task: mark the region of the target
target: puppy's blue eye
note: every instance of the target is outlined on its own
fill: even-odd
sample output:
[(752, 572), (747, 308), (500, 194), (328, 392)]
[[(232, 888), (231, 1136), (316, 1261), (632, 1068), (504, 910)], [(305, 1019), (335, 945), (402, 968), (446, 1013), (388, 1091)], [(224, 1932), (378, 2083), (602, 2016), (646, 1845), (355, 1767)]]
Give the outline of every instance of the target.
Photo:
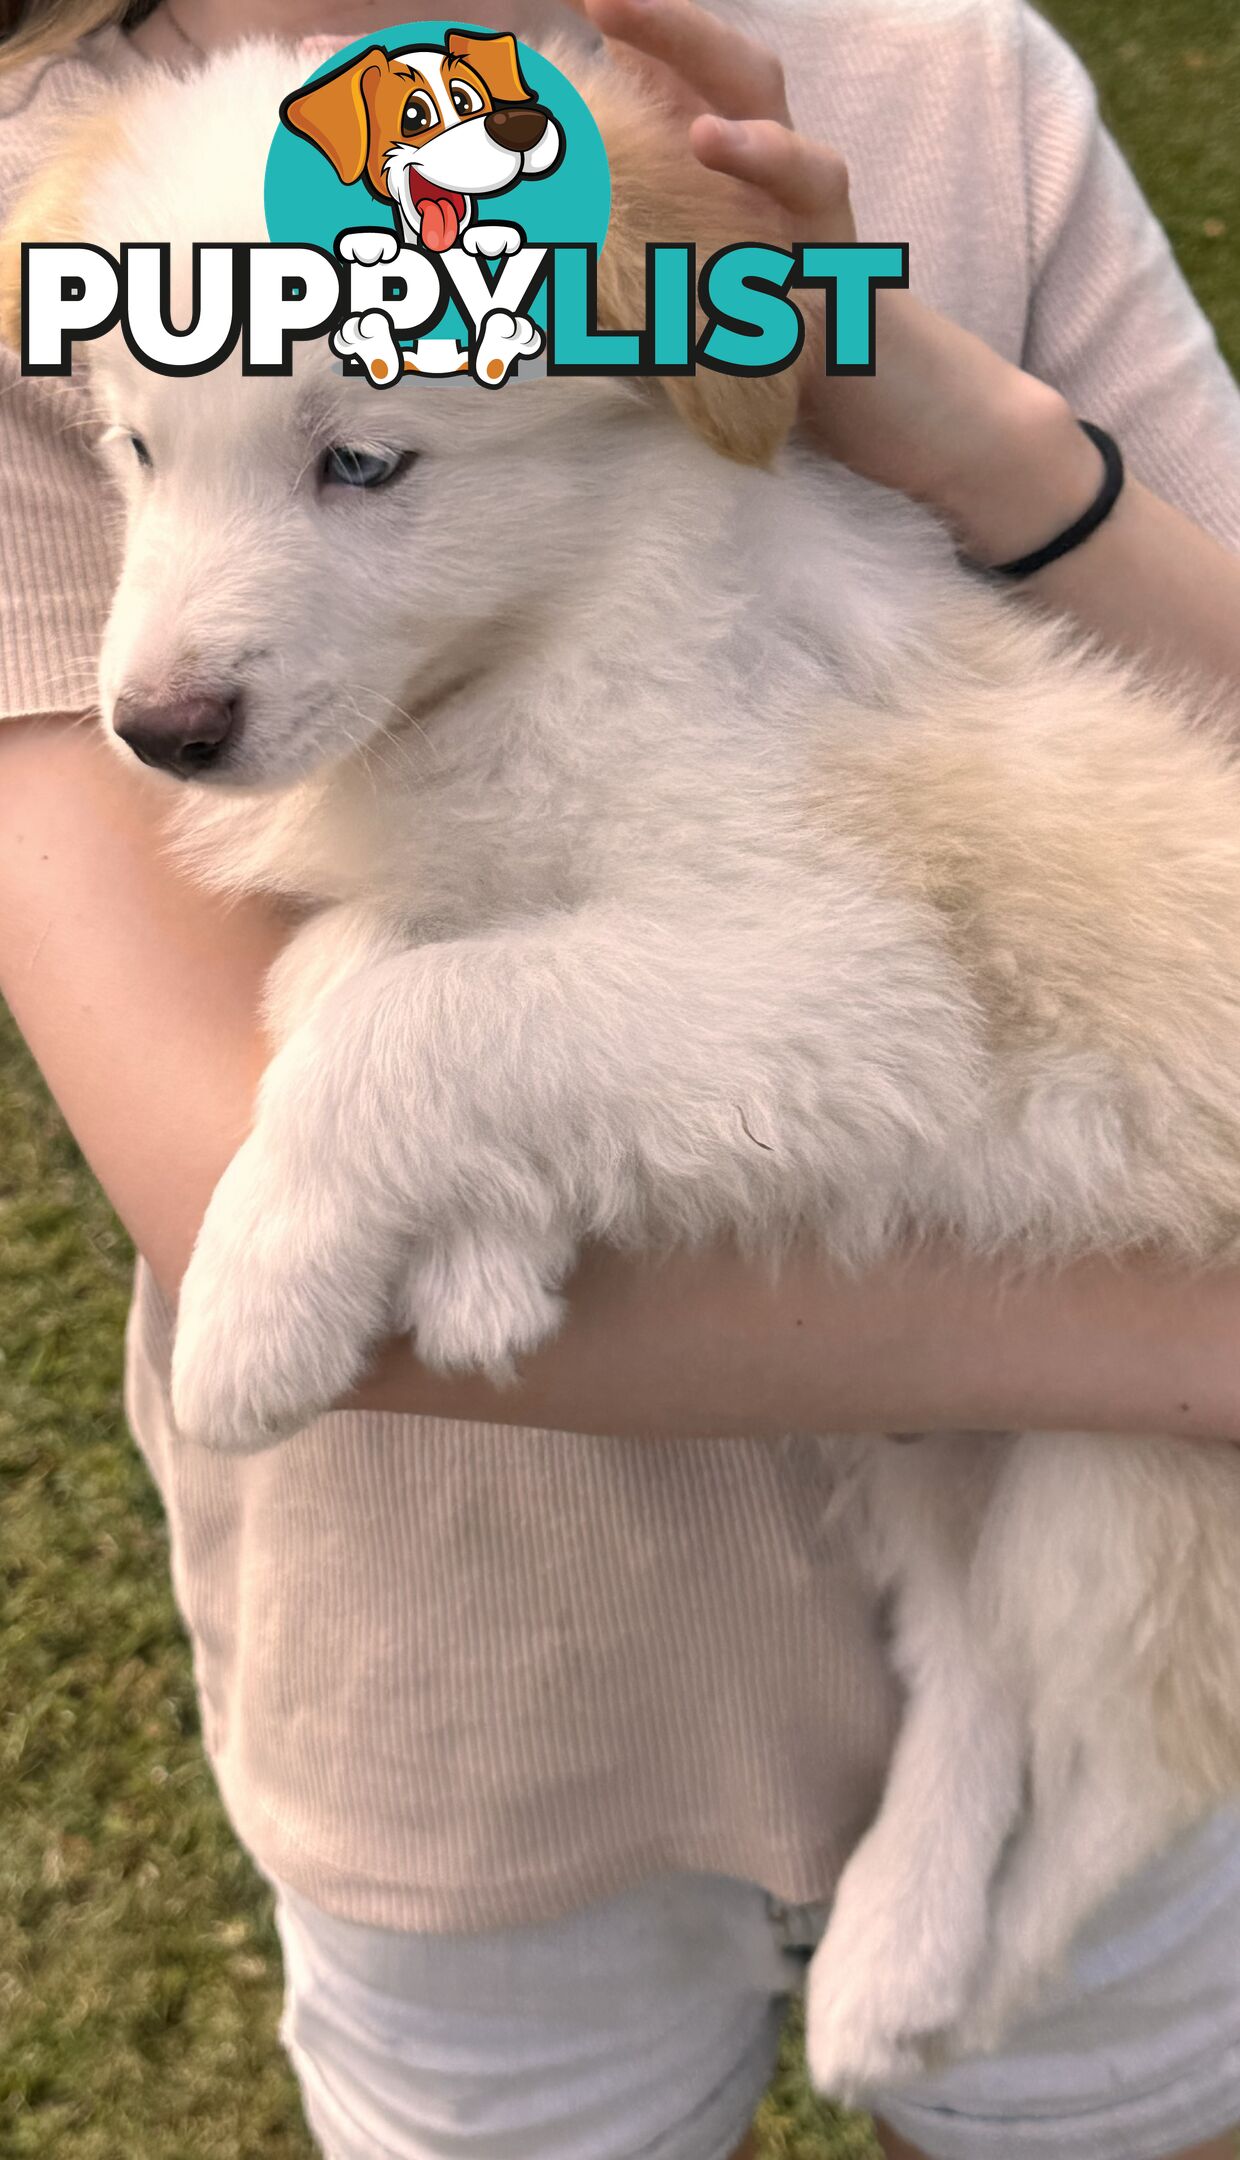
[(324, 453), (320, 468), (320, 478), (324, 484), (370, 489), (380, 487), (399, 477), (413, 461), (413, 452), (384, 451), (374, 452), (336, 445)]
[(144, 440), (136, 434), (131, 434), (129, 439), (137, 461), (142, 468), (150, 469), (154, 463), (151, 454)]

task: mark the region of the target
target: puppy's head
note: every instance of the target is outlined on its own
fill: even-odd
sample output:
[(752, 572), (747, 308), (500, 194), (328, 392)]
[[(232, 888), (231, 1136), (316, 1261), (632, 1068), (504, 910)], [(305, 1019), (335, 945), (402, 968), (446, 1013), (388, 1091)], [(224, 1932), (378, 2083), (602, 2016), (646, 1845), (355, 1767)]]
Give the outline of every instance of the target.
[(363, 179), (376, 198), (397, 203), (415, 236), (437, 253), (455, 244), (470, 198), (500, 194), (522, 179), (541, 177), (558, 164), (564, 141), (552, 116), (535, 102), (522, 74), (513, 36), (452, 31), (443, 48), (414, 49), (392, 56), (378, 46), (283, 102), (284, 123), (323, 152), (346, 185)]
[[(697, 545), (702, 499), (721, 489), (726, 469), (693, 438), (746, 463), (770, 459), (792, 420), (795, 394), (789, 374), (750, 381), (707, 372), (666, 383), (551, 379), (492, 392), (466, 381), (404, 384), (385, 394), (339, 372), (324, 341), (297, 346), (290, 377), (243, 376), (236, 357), (205, 375), (180, 378), (144, 368), (115, 329), (79, 352), (74, 382), (85, 387), (129, 512), (123, 566), (101, 653), (100, 699), (106, 726), (129, 751), (181, 778), (233, 787), (282, 788), (398, 730), (433, 731), (446, 691), (483, 667), (503, 673), (582, 590), (617, 599), (659, 519), (668, 577)], [(0, 252), (0, 334), (19, 342), (20, 240), (171, 242), (173, 321), (191, 317), (191, 241), (242, 242), (263, 239), (263, 171), (271, 120), (296, 62), (278, 45), (251, 44), (186, 81), (150, 78), (118, 108), (90, 122), (26, 198)], [(725, 241), (764, 237), (751, 207), (672, 146), (670, 131), (602, 77), (584, 87), (601, 120), (612, 161), (614, 218), (599, 269), (600, 324), (619, 329), (643, 320), (646, 239), (696, 239), (703, 255)]]

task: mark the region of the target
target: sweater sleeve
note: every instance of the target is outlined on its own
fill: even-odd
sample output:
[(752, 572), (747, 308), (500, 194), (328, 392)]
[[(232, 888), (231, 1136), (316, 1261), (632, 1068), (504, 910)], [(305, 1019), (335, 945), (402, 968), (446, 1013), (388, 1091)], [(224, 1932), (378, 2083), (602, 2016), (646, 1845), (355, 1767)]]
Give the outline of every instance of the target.
[(21, 378), (15, 354), (0, 348), (0, 720), (17, 716), (81, 711), (94, 705), (96, 664), (102, 627), (115, 574), (111, 505), (107, 484), (86, 442), (87, 415), (80, 394), (69, 385), (35, 383)]
[[(17, 715), (78, 712), (94, 705), (99, 640), (116, 574), (118, 504), (90, 444), (91, 410), (82, 385), (22, 378), (16, 354), (0, 343), (0, 721)], [(0, 107), (0, 230), (7, 224), (46, 147), (67, 119), (100, 100), (123, 61), (123, 40), (111, 33), (50, 64), (34, 64), (5, 79)]]
[(1090, 76), (1063, 40), (1032, 8), (1025, 7), (1023, 67), (1026, 193), (1031, 292), (1024, 357), (1026, 368), (1060, 389), (1079, 414), (1111, 428), (1136, 476), (1226, 544), (1240, 549), (1240, 390), (1127, 163), (1101, 121)]

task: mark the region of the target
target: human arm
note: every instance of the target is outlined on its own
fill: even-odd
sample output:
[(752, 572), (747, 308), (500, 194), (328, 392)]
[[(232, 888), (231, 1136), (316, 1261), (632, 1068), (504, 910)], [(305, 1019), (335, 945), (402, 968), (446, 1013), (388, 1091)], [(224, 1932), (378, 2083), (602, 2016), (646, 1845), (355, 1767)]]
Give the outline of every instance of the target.
[[(1240, 1276), (1234, 1270), (1195, 1280), (1161, 1277), (1153, 1267), (1094, 1264), (1005, 1285), (995, 1271), (944, 1254), (915, 1256), (871, 1279), (834, 1274), (811, 1257), (795, 1258), (775, 1285), (725, 1251), (681, 1256), (652, 1269), (598, 1250), (587, 1253), (570, 1290), (570, 1318), (560, 1338), (533, 1357), (513, 1389), (429, 1375), (404, 1344), (391, 1344), (354, 1400), (359, 1406), (595, 1432), (774, 1434), (787, 1430), (1039, 1426), (1054, 1428), (1240, 1434)], [(150, 806), (160, 787), (123, 767), (93, 729), (46, 720), (0, 727), (0, 984), (85, 1153), (167, 1294), (174, 1295), (210, 1194), (247, 1128), (266, 1049), (255, 1017), (264, 974), (286, 931), (262, 904), (247, 900), (226, 911), (178, 875), (156, 841)]]
[[(1038, 1423), (1236, 1430), (1226, 1385), (1234, 1287), (1227, 1277), (1162, 1286), (1141, 1270), (1083, 1272), (1007, 1295), (996, 1318), (997, 1284), (982, 1271), (915, 1261), (878, 1282), (854, 1284), (801, 1267), (772, 1293), (724, 1255), (682, 1259), (653, 1276), (596, 1253), (574, 1286), (570, 1321), (560, 1341), (532, 1363), (521, 1387), (499, 1397), (479, 1384), (440, 1383), (419, 1370), (407, 1351), (392, 1350), (373, 1383), (388, 1406), (598, 1429), (731, 1430), (789, 1424)], [(26, 751), (55, 784), (47, 794), (17, 782), (20, 730), (0, 730), (0, 799), (23, 817), (24, 846), (4, 853), (6, 889), (0, 893), (0, 976), (88, 1153), (166, 1288), (177, 1284), (208, 1195), (248, 1122), (254, 1082), (267, 1054), (255, 1021), (260, 977), (283, 932), (253, 904), (229, 911), (169, 878), (136, 789), (141, 776), (116, 764), (87, 731), (27, 736)], [(909, 406), (909, 441), (926, 432), (926, 413)], [(41, 504), (52, 470), (37, 476)], [(108, 790), (125, 788), (128, 810)]]

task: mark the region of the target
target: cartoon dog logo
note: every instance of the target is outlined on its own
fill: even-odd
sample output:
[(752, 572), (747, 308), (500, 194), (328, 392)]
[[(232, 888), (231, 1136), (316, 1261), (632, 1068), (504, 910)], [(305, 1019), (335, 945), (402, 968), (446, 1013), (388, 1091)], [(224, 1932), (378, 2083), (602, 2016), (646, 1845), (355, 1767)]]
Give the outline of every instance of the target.
[[(546, 177), (564, 157), (564, 135), (552, 115), (536, 101), (522, 75), (514, 37), (453, 30), (441, 47), (419, 47), (393, 54), (377, 46), (287, 98), (281, 108), (282, 121), (326, 156), (346, 186), (362, 181), (371, 195), (395, 211), (397, 231), (345, 233), (338, 244), (345, 259), (373, 264), (394, 259), (403, 244), (440, 256), (458, 245), (469, 255), (496, 258), (517, 252), (526, 237), (517, 225), (476, 221), (476, 201), (502, 194), (521, 180)], [(470, 363), (453, 339), (421, 339), (402, 362), (387, 315), (376, 309), (343, 322), (331, 341), (339, 354), (359, 358), (375, 382), (392, 381), (406, 365), (420, 372), (462, 372)], [(543, 335), (533, 321), (496, 309), (480, 325), (473, 371), (490, 385), (504, 380), (516, 358), (541, 351)]]

